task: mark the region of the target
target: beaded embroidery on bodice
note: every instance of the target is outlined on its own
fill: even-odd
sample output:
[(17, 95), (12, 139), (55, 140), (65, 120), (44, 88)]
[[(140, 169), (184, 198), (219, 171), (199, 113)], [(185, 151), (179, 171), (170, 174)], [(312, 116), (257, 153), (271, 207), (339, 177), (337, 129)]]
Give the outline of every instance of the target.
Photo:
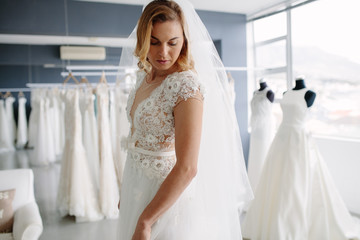
[[(176, 161), (175, 154), (161, 154), (165, 152), (174, 151), (175, 139), (175, 127), (173, 111), (174, 107), (181, 101), (185, 101), (190, 98), (199, 98), (199, 92), (203, 97), (203, 90), (195, 74), (191, 71), (185, 71), (183, 72), (176, 72), (169, 75), (154, 89), (153, 89), (148, 97), (134, 105), (136, 95), (146, 76), (145, 72), (138, 72), (137, 77), (137, 81), (134, 89), (130, 92), (127, 107), (127, 116), (131, 126), (131, 130), (128, 139), (128, 143), (136, 148), (151, 152), (152, 154), (136, 151), (128, 151), (138, 167), (144, 169), (149, 178), (155, 177), (163, 179), (168, 175)], [(132, 109), (134, 107), (137, 109)]]

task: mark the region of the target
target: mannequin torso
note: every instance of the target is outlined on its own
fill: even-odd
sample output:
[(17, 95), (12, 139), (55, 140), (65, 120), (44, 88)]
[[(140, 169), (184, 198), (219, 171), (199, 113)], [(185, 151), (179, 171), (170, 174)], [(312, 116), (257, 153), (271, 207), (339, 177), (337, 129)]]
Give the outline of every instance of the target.
[[(307, 107), (311, 107), (312, 106), (314, 102), (316, 97), (316, 93), (310, 90), (308, 90), (305, 94), (305, 96), (304, 97), (307, 104)], [(298, 90), (302, 89), (306, 87), (304, 79), (300, 78), (296, 79), (295, 88), (294, 86), (293, 90)]]
[[(274, 92), (271, 90), (270, 89), (267, 93), (267, 97), (270, 102), (273, 102), (274, 100)], [(260, 82), (260, 86), (259, 91), (263, 91), (267, 86), (267, 83), (265, 82)]]

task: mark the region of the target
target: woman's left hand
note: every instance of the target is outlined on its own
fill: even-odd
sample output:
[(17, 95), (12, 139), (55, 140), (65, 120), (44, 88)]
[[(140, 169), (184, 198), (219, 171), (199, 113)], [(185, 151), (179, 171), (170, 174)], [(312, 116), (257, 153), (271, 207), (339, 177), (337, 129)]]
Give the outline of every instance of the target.
[(151, 232), (151, 226), (143, 223), (139, 223), (139, 221), (136, 227), (135, 231), (133, 235), (132, 240), (150, 240)]

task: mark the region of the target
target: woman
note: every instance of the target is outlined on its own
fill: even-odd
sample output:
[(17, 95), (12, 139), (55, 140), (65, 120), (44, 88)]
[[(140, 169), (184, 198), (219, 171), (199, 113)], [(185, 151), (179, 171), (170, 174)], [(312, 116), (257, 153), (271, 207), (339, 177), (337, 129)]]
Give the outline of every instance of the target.
[[(205, 28), (192, 6), (186, 1), (152, 1), (145, 8), (139, 20), (136, 33), (137, 39), (135, 51), (139, 68), (135, 89), (130, 93), (127, 107), (128, 117), (131, 124), (131, 131), (128, 138), (128, 157), (125, 168), (120, 203), (120, 217), (119, 240), (155, 239), (159, 240), (192, 239), (241, 239), (240, 223), (238, 213), (241, 203), (250, 199), (252, 195), (248, 181), (242, 156), (241, 144), (234, 111), (229, 99), (226, 95), (228, 84), (224, 68)], [(120, 64), (128, 66), (135, 61), (131, 56), (132, 47), (124, 49)], [(204, 98), (204, 86), (207, 92)], [(224, 116), (219, 121), (218, 116)], [(134, 31), (130, 39), (135, 35)]]

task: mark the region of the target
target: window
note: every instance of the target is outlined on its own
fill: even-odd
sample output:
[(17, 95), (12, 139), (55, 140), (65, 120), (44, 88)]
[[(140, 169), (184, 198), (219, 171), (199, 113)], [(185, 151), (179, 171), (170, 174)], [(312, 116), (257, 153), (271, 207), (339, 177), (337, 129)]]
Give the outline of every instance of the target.
[[(295, 77), (299, 75), (305, 75), (307, 87), (318, 93), (311, 112), (312, 116), (309, 125), (311, 130), (314, 134), (352, 138), (360, 138), (360, 35), (357, 30), (360, 19), (358, 12), (360, 8), (360, 0), (327, 0), (325, 1), (316, 1), (293, 8), (280, 13), (249, 22), (248, 29), (252, 37), (249, 46), (249, 76), (249, 99), (253, 91), (259, 87), (257, 82), (260, 77), (265, 77), (268, 84), (275, 93), (277, 101), (282, 98), (282, 93), (293, 86)], [(276, 106), (275, 111), (281, 111)]]
[(317, 95), (312, 112), (313, 115), (309, 124), (313, 133), (324, 135), (328, 135), (341, 137), (360, 138), (360, 36), (358, 30), (360, 2), (357, 0), (329, 0), (325, 1), (317, 1), (292, 10), (292, 35), (293, 57), (293, 66), (294, 76), (301, 74), (305, 74), (307, 86), (315, 91)]
[[(248, 25), (248, 36), (252, 36), (248, 41), (252, 47), (249, 51), (248, 59), (251, 59), (248, 64), (249, 68), (248, 75), (249, 82), (248, 87), (249, 105), (254, 91), (259, 87), (258, 83), (261, 78), (265, 78), (267, 83), (275, 93), (275, 99), (281, 99), (283, 94), (287, 90), (288, 68), (288, 61), (287, 46), (288, 42), (287, 31), (287, 15), (285, 11), (274, 15), (251, 22)], [(277, 124), (279, 124), (282, 118), (282, 113), (280, 108), (277, 104), (273, 109)], [(251, 113), (247, 114), (250, 118)], [(251, 111), (250, 106), (248, 110)]]

